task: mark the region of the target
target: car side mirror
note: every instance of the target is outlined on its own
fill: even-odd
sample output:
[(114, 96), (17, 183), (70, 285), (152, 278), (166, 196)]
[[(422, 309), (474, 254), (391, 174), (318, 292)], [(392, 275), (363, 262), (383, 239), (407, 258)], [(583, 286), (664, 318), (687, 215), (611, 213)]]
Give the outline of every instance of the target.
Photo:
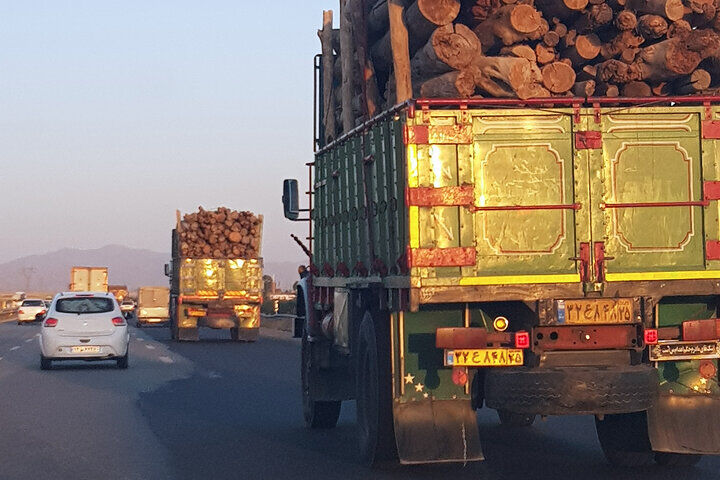
[(298, 181), (295, 179), (285, 179), (283, 183), (283, 194), (282, 199), (285, 219), (286, 218), (293, 221), (297, 221), (299, 217), (299, 206), (298, 185)]
[(164, 272), (165, 276), (171, 277), (171, 270), (169, 262), (164, 265)]

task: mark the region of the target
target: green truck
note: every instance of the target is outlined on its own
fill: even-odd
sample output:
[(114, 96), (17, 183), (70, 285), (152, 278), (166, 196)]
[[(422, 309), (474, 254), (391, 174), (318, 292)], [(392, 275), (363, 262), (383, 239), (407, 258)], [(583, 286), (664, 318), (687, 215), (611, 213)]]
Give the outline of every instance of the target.
[(302, 340), (302, 390), (305, 422), (312, 427), (334, 427), (342, 401), (356, 400), (360, 455), (367, 464), (394, 458), (405, 464), (482, 460), (475, 409), (494, 408), (503, 424), (530, 425), (537, 416), (595, 414), (598, 437), (608, 460), (618, 465), (694, 463), (701, 454), (720, 454), (720, 389), (718, 385), (720, 270), (720, 97), (685, 97), (662, 99), (564, 98), (519, 101), (499, 99), (417, 99), (388, 110), (328, 145), (319, 144), (311, 168), (308, 208), (300, 209), (297, 180), (285, 180), (283, 199), (286, 218), (309, 221), (309, 265), (298, 285), (298, 309), (295, 332)]
[(172, 232), (172, 262), (165, 265), (165, 273), (170, 279), (169, 321), (173, 339), (183, 341), (198, 341), (200, 327), (230, 330), (231, 340), (255, 342), (259, 334), (263, 287), (261, 258), (231, 258), (221, 259), (184, 257), (180, 252), (177, 228)]

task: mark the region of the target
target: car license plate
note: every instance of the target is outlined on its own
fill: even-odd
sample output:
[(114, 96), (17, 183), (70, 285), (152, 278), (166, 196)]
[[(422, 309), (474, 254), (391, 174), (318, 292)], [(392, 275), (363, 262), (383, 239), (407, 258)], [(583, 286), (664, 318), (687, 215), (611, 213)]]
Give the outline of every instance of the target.
[(98, 346), (75, 346), (71, 348), (71, 353), (100, 353), (100, 347)]
[(445, 350), (444, 362), (445, 366), (485, 367), (522, 366), (524, 358), (523, 351), (519, 349), (510, 349), (497, 348), (493, 349), (473, 349), (451, 350)]
[(693, 342), (669, 341), (650, 346), (649, 351), (649, 356), (651, 361), (663, 361), (686, 360), (705, 359), (720, 358), (720, 341), (715, 341)]
[(581, 300), (558, 300), (557, 305), (558, 323), (577, 324), (609, 324), (632, 323), (634, 320), (633, 303), (632, 299), (585, 299)]

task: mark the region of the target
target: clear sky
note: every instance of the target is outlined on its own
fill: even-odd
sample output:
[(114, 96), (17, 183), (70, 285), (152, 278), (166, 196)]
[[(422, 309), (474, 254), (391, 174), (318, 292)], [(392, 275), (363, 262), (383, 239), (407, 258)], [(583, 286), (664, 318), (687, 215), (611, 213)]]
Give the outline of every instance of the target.
[(337, 10), (337, 0), (207, 1), (164, 0), (78, 0), (0, 1), (0, 262), (66, 247), (96, 248), (110, 243), (169, 252), (170, 231), (175, 221), (175, 212), (223, 206), (265, 214), (264, 258), (275, 261), (302, 259), (302, 254), (289, 237), (290, 232), (304, 233), (307, 226), (284, 221), (281, 206), (281, 179), (298, 177), (305, 188), (307, 173), (303, 163), (312, 160), (312, 61), (320, 46), (316, 31), (321, 26), (323, 8)]

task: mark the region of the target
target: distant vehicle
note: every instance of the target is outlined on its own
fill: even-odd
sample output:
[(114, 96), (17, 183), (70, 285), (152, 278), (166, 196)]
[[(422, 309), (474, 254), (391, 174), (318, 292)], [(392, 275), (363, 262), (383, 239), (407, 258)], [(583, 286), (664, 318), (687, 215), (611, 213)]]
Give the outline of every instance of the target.
[(124, 369), (128, 368), (129, 344), (129, 336), (127, 325), (117, 302), (112, 294), (97, 292), (64, 292), (57, 296), (43, 323), (40, 337), (41, 355), (41, 370), (51, 369), (52, 361), (71, 360), (97, 361), (104, 360), (115, 360), (119, 368)]
[(123, 301), (128, 296), (129, 292), (127, 285), (108, 285), (107, 291), (113, 294), (120, 305), (122, 305)]
[(148, 324), (165, 322), (169, 321), (169, 287), (157, 287), (147, 286), (141, 287), (138, 291), (138, 303), (136, 312), (137, 326), (141, 327)]
[(125, 298), (120, 305), (121, 312), (123, 313), (126, 318), (127, 318), (132, 315), (132, 314), (135, 310), (136, 306), (135, 302), (131, 299), (129, 298)]
[(107, 267), (84, 267), (74, 266), (71, 270), (71, 281), (69, 287), (70, 291), (77, 292), (89, 291), (96, 292), (108, 292), (108, 271)]
[(46, 304), (40, 299), (24, 299), (22, 302), (18, 310), (18, 325), (27, 322), (34, 322), (39, 315), (44, 315), (47, 310)]

